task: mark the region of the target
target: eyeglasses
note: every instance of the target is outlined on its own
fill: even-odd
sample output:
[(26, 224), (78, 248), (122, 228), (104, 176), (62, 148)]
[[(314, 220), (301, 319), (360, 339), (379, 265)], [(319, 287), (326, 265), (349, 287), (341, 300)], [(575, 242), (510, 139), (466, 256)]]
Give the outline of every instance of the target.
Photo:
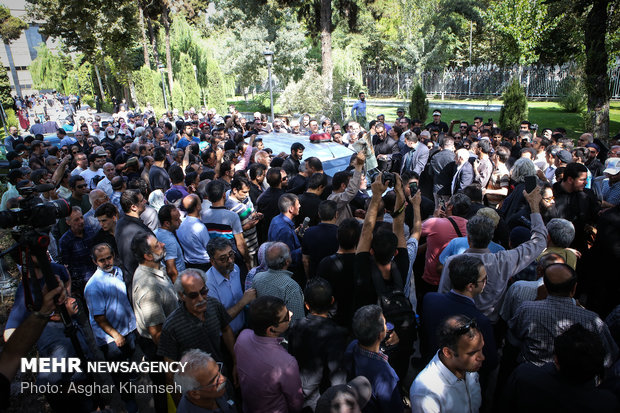
[(221, 362), (216, 362), (218, 366), (218, 372), (216, 376), (208, 384), (198, 387), (199, 388), (207, 388), (215, 386), (217, 386), (222, 373), (223, 363)]
[(280, 324), (285, 323), (290, 321), (291, 311), (287, 309), (286, 311), (286, 315), (283, 320), (278, 321), (276, 324), (277, 327)]
[(207, 296), (209, 291), (210, 290), (206, 287), (204, 287), (198, 292), (189, 292), (189, 293), (184, 291), (183, 294), (190, 299), (192, 299), (192, 300), (197, 298), (201, 295), (202, 296)]
[(488, 277), (486, 274), (485, 277), (481, 280), (476, 281), (475, 284), (477, 285), (481, 283), (483, 284), (487, 284), (486, 283), (488, 279)]
[(472, 318), (465, 324), (460, 327), (456, 330), (456, 335), (460, 336), (461, 335), (465, 334), (471, 330), (469, 329), (478, 329), (477, 323), (475, 319)]
[(234, 251), (231, 250), (229, 253), (223, 256), (221, 256), (217, 258), (218, 262), (223, 263), (227, 263), (230, 259), (234, 259), (235, 255)]
[(541, 199), (546, 202), (554, 201), (554, 196), (549, 197), (543, 198)]
[(76, 185), (76, 188), (81, 189), (85, 188), (87, 185), (88, 184), (79, 184), (81, 185)]

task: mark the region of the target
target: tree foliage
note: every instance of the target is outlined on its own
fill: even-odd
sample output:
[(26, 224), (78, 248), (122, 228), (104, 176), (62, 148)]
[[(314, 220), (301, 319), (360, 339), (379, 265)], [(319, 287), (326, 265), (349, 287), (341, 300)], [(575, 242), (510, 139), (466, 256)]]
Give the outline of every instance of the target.
[(428, 116), (429, 104), (426, 94), (422, 87), (420, 83), (417, 83), (412, 92), (411, 99), (409, 106), (409, 114), (411, 119), (419, 119), (422, 123), (426, 122), (427, 116)]
[(21, 35), (21, 33), (29, 26), (23, 21), (17, 17), (12, 16), (9, 9), (4, 6), (0, 6), (0, 36), (4, 43), (8, 44), (12, 41), (18, 39)]
[(9, 79), (7, 71), (4, 65), (0, 65), (0, 100), (5, 109), (13, 106), (14, 102), (11, 92), (11, 88)]
[(527, 101), (524, 89), (520, 84), (518, 78), (514, 78), (510, 84), (505, 90), (502, 96), (503, 104), (500, 113), (499, 123), (501, 128), (505, 130), (509, 130), (518, 131), (521, 122), (527, 119), (528, 111)]
[(284, 111), (288, 113), (317, 113), (321, 112), (326, 108), (327, 104), (323, 90), (323, 81), (320, 75), (315, 68), (309, 68), (299, 82), (290, 82), (277, 101)]
[(37, 89), (50, 89), (65, 92), (63, 81), (67, 78), (67, 66), (70, 64), (69, 59), (64, 56), (53, 54), (44, 44), (37, 48), (37, 56), (32, 62), (29, 68), (33, 81), (33, 87)]

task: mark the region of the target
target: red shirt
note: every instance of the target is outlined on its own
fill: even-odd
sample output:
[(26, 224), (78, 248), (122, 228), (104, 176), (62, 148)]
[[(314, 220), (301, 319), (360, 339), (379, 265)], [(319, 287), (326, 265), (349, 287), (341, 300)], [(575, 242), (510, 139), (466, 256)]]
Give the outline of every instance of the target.
[(422, 279), (432, 285), (439, 285), (440, 278), (441, 274), (437, 272), (437, 266), (440, 254), (450, 241), (454, 238), (467, 235), (466, 225), (468, 221), (464, 218), (456, 216), (450, 216), (454, 221), (460, 230), (462, 235), (457, 234), (452, 224), (448, 218), (430, 218), (422, 223), (422, 237), (426, 236), (427, 246), (425, 260), (425, 267)]

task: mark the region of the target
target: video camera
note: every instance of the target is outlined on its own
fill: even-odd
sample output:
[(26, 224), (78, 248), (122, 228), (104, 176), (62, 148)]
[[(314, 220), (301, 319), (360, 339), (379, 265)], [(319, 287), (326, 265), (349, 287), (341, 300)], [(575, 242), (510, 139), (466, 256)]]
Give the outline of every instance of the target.
[(9, 229), (18, 226), (25, 226), (40, 230), (48, 228), (55, 224), (57, 219), (68, 217), (71, 213), (71, 208), (67, 201), (63, 199), (53, 201), (45, 202), (38, 196), (39, 193), (46, 192), (54, 189), (53, 185), (44, 184), (33, 186), (20, 186), (18, 183), (18, 190), (22, 198), (19, 202), (19, 208), (0, 212), (0, 228)]

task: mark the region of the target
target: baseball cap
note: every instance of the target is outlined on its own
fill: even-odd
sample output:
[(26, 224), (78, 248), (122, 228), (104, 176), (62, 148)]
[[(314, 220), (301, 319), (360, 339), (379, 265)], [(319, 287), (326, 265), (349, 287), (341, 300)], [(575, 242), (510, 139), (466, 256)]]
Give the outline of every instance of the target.
[(567, 163), (571, 163), (573, 159), (571, 154), (569, 151), (562, 149), (564, 150), (560, 150), (556, 155), (557, 158), (562, 162)]
[(343, 404), (349, 404), (352, 398), (359, 407), (359, 411), (367, 404), (372, 394), (372, 387), (368, 379), (363, 376), (358, 376), (346, 384), (332, 386), (323, 393), (319, 399), (314, 413), (335, 413), (340, 411)]
[(615, 175), (619, 173), (620, 171), (620, 158), (609, 158), (606, 162), (606, 168), (603, 172), (611, 175)]
[(441, 111), (439, 110), (434, 110), (432, 115), (435, 116), (441, 116)]
[(99, 148), (95, 153), (97, 157), (107, 157), (107, 153), (105, 149), (101, 148)]
[(600, 152), (600, 148), (597, 144), (593, 143), (590, 143), (586, 145), (586, 148), (593, 148), (598, 152)]

